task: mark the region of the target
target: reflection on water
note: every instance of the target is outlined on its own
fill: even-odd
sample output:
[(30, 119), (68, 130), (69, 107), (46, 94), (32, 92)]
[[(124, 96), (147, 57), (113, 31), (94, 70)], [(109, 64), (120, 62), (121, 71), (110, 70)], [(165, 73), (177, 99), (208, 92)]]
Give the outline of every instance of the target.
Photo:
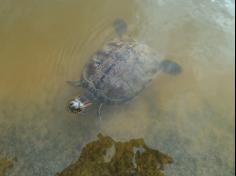
[[(9, 172), (11, 176), (54, 175), (62, 170), (78, 157), (84, 145), (95, 138), (98, 131), (111, 136), (117, 140), (128, 140), (134, 138), (144, 138), (148, 146), (158, 149), (173, 156), (176, 162), (166, 169), (167, 175), (206, 176), (231, 176), (235, 175), (234, 166), (235, 159), (234, 154), (234, 63), (234, 2), (230, 0), (193, 0), (187, 2), (183, 0), (149, 0), (145, 1), (137, 0), (119, 0), (81, 1), (70, 0), (32, 1), (0, 0), (0, 92), (0, 150), (1, 156), (16, 157), (17, 161)], [(129, 103), (119, 107), (105, 107), (103, 113), (103, 119), (100, 124), (93, 111), (79, 118), (67, 113), (64, 108), (67, 100), (77, 94), (78, 90), (71, 88), (65, 84), (66, 81), (79, 79), (81, 70), (91, 55), (107, 41), (115, 36), (112, 27), (112, 21), (118, 17), (125, 19), (128, 24), (127, 35), (145, 42), (165, 57), (176, 61), (182, 65), (183, 72), (178, 76), (163, 75), (158, 79), (138, 97)]]

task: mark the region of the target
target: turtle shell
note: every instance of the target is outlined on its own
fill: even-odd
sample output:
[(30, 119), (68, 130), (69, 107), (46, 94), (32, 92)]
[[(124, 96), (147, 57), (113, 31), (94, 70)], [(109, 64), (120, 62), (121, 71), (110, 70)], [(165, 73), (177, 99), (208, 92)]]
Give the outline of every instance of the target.
[(160, 66), (161, 60), (159, 56), (155, 53), (146, 45), (142, 43), (137, 42), (133, 40), (123, 40), (117, 39), (107, 43), (104, 47), (91, 57), (90, 61), (84, 68), (81, 80), (82, 86), (91, 94), (95, 97), (96, 101), (103, 103), (110, 104), (117, 104), (122, 103), (129, 100), (137, 95), (140, 91), (144, 89), (153, 78), (161, 71)]

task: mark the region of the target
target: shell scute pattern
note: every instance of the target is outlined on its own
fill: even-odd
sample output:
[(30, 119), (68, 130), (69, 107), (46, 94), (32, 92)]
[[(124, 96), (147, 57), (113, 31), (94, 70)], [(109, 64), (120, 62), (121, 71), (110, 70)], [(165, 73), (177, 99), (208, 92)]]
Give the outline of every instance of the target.
[(121, 103), (127, 101), (138, 94), (154, 77), (158, 70), (158, 66), (161, 60), (155, 55), (153, 53), (147, 45), (137, 42), (133, 40), (128, 41), (118, 40), (117, 39), (110, 42), (94, 55), (92, 57), (90, 61), (85, 68), (82, 75), (83, 87), (89, 90), (94, 96), (98, 101), (102, 101), (109, 104), (117, 103)]

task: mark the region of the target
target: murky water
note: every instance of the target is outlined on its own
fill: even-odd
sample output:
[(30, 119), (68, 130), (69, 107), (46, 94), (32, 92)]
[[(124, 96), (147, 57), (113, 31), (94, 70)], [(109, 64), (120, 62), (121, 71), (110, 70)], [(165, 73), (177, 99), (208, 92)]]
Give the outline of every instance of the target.
[[(176, 162), (166, 169), (167, 176), (231, 176), (235, 175), (234, 140), (235, 134), (234, 115), (234, 42), (235, 6), (232, 0), (192, 0), (188, 1), (162, 0), (118, 0), (66, 0), (34, 1), (0, 0), (0, 147), (0, 157), (17, 158), (8, 175), (13, 176), (51, 176), (62, 170), (78, 157), (83, 146), (96, 137), (97, 133), (101, 132), (112, 137), (117, 140), (126, 140), (143, 137), (148, 145), (171, 155)], [(154, 81), (152, 85), (139, 96), (127, 104), (119, 107), (105, 107), (103, 111), (102, 123), (97, 119), (94, 110), (86, 115), (79, 117), (69, 114), (65, 110), (65, 104), (68, 99), (78, 94), (78, 90), (68, 86), (65, 81), (79, 79), (82, 68), (90, 56), (107, 41), (116, 36), (112, 28), (112, 21), (118, 17), (125, 19), (129, 28), (127, 34), (136, 39), (145, 42), (165, 57), (176, 61), (182, 66), (183, 70), (182, 74), (178, 76), (163, 75)]]

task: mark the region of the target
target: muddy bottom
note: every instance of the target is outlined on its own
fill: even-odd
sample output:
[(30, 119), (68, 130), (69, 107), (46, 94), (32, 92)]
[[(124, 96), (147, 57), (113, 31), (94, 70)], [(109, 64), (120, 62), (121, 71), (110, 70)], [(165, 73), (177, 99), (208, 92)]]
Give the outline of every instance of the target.
[[(235, 176), (235, 93), (234, 89), (235, 77), (235, 0), (229, 0), (95, 0), (0, 0), (0, 158), (17, 158), (13, 168), (7, 170), (5, 176), (54, 176), (79, 159), (85, 146), (92, 141), (97, 141), (97, 134), (101, 133), (117, 141), (122, 145), (128, 144), (133, 139), (144, 139), (149, 149), (157, 149), (173, 158), (175, 162), (167, 166), (164, 172), (166, 176)], [(163, 74), (153, 80), (151, 84), (135, 98), (127, 103), (119, 106), (104, 106), (102, 110), (102, 121), (97, 118), (95, 105), (85, 114), (74, 115), (67, 112), (65, 107), (69, 99), (81, 95), (83, 90), (74, 88), (65, 83), (69, 80), (80, 80), (82, 70), (93, 54), (111, 39), (118, 37), (121, 33), (140, 42), (144, 43), (157, 52), (161, 58), (174, 61), (181, 66), (182, 72), (175, 76)], [(127, 25), (120, 23), (114, 23), (115, 18), (125, 20)], [(2, 168), (6, 168), (8, 162), (4, 160)], [(113, 31), (115, 25), (118, 31)], [(90, 172), (91, 167), (87, 166)]]

